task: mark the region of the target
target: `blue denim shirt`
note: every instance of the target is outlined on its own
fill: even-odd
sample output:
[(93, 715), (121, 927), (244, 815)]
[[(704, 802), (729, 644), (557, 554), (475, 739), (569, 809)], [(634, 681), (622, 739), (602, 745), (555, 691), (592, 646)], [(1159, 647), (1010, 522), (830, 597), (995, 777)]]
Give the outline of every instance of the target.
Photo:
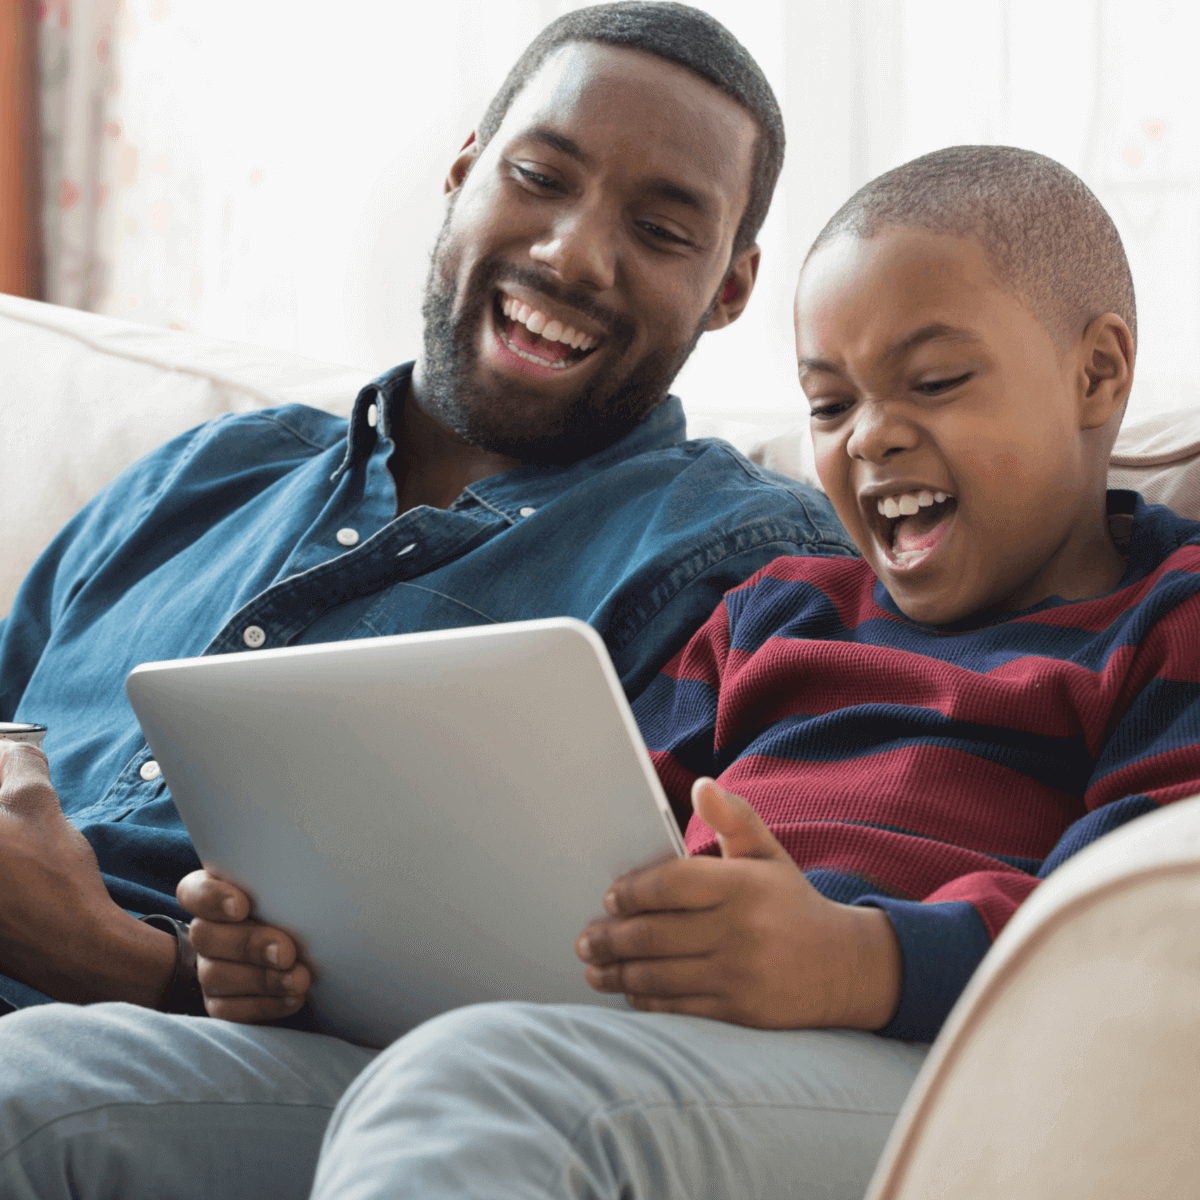
[[(759, 468), (720, 441), (687, 441), (681, 404), (672, 397), (618, 443), (570, 466), (521, 466), (470, 485), (447, 511), (421, 506), (396, 515), (397, 495), (387, 464), (394, 449), (388, 405), (404, 399), (411, 363), (362, 389), (349, 421), (301, 405), (222, 417), (181, 436), (132, 466), (75, 516), (36, 563), (0, 628), (0, 718), (42, 722), (50, 728), (44, 744), (63, 809), (94, 847), (110, 893), (127, 911), (183, 914), (174, 901), (176, 881), (199, 865), (162, 779), (143, 769), (151, 756), (124, 694), (124, 676), (140, 662), (165, 659), (563, 615), (589, 621), (604, 637), (627, 692), (634, 696), (710, 614), (725, 591), (780, 554), (855, 554), (827, 499), (811, 489)], [(0, 995), (31, 997), (0, 976)]]

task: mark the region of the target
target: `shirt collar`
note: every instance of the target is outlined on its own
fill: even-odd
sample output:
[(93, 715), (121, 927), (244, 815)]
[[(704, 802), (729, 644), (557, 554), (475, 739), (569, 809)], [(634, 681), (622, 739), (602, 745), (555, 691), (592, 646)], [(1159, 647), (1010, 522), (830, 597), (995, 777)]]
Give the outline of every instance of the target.
[[(623, 438), (588, 457), (569, 464), (549, 466), (526, 465), (482, 479), (466, 490), (460, 500), (468, 494), (502, 510), (513, 520), (520, 507), (535, 507), (586, 479), (632, 457), (679, 444), (686, 439), (686, 420), (680, 399), (671, 394)], [(415, 363), (409, 362), (393, 368), (364, 386), (357, 396), (350, 419), (346, 454), (331, 481), (336, 482), (343, 474), (365, 462), (375, 448), (378, 438), (392, 439), (392, 419), (408, 388)], [(375, 408), (373, 428), (371, 421), (371, 406)]]

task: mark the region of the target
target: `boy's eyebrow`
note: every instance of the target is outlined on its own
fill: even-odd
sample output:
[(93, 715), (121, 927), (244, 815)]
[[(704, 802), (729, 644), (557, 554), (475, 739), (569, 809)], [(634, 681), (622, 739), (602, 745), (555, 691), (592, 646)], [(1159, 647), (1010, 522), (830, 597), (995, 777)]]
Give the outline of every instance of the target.
[[(922, 327), (891, 345), (883, 354), (886, 359), (894, 359), (902, 357), (916, 348), (931, 341), (970, 344), (978, 343), (980, 339), (968, 330), (937, 322)], [(812, 371), (841, 373), (841, 367), (829, 361), (813, 358), (799, 358), (798, 365), (800, 376)]]

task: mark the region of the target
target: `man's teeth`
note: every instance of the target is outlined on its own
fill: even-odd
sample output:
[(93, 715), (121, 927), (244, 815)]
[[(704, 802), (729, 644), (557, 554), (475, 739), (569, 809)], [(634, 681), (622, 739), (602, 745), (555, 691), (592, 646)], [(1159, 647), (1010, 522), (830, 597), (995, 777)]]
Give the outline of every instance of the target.
[(551, 319), (541, 312), (511, 297), (505, 297), (502, 304), (502, 310), (505, 317), (521, 323), (534, 335), (539, 335), (546, 340), (570, 345), (572, 349), (588, 351), (597, 344), (597, 340), (556, 319)]
[(889, 519), (916, 514), (920, 508), (931, 506), (935, 503), (942, 503), (950, 497), (943, 491), (934, 492), (922, 490), (918, 492), (906, 493), (877, 500), (877, 508), (879, 513)]

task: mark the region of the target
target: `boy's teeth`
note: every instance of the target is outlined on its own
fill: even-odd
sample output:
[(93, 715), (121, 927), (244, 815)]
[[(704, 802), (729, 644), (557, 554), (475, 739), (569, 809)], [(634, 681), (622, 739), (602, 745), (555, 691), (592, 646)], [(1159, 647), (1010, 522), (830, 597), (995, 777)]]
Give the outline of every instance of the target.
[(949, 494), (941, 491), (933, 492), (923, 489), (918, 492), (901, 494), (877, 500), (877, 512), (889, 519), (916, 514), (920, 508), (929, 507), (936, 503), (941, 504), (949, 498)]
[(522, 324), (534, 335), (539, 335), (546, 340), (558, 342), (569, 345), (573, 349), (590, 350), (596, 345), (595, 339), (558, 320), (554, 319), (522, 302), (510, 297), (505, 297), (501, 306), (504, 316)]

